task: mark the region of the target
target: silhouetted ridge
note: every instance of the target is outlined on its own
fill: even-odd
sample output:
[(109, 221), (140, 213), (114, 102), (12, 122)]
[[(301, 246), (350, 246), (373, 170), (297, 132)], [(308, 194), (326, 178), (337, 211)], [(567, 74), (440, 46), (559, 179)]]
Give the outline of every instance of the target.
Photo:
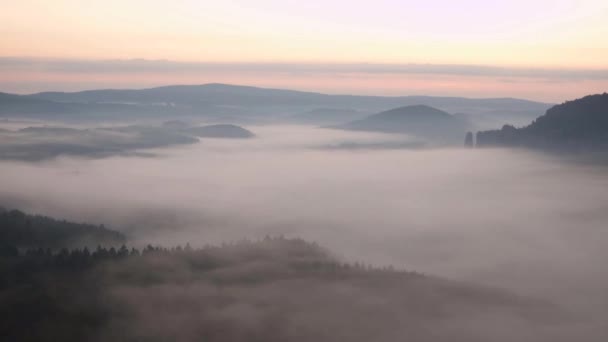
[(516, 146), (556, 150), (598, 150), (608, 147), (608, 94), (592, 95), (552, 107), (542, 116), (526, 127), (518, 128), (508, 125), (503, 126), (500, 130), (477, 132), (477, 146), (505, 146), (512, 147)]
[(0, 207), (0, 246), (29, 247), (48, 247), (55, 248), (75, 246), (94, 245), (100, 244), (105, 245), (117, 245), (125, 242), (126, 238), (122, 233), (105, 228), (103, 225), (99, 226), (57, 220), (48, 217), (37, 215), (30, 215), (18, 210), (6, 210)]
[(423, 120), (430, 118), (449, 118), (452, 116), (445, 112), (429, 106), (425, 105), (415, 105), (411, 106), (405, 106), (393, 109), (374, 115), (372, 116), (381, 119), (400, 119), (415, 118)]
[(468, 127), (467, 122), (441, 110), (425, 105), (413, 105), (400, 107), (369, 116), (363, 119), (355, 121), (336, 127), (341, 129), (406, 134), (434, 142), (447, 143), (461, 143), (462, 136)]

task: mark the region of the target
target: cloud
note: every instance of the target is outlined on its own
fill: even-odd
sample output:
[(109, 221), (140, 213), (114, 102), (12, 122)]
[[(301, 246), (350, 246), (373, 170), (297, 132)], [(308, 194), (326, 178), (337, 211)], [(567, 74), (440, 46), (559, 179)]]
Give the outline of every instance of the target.
[[(572, 164), (546, 156), (515, 150), (431, 150), (381, 149), (375, 150), (315, 149), (310, 146), (337, 145), (352, 142), (367, 144), (390, 141), (386, 135), (282, 126), (255, 127), (258, 140), (207, 140), (197, 144), (167, 149), (159, 158), (113, 157), (98, 159), (63, 158), (43, 163), (0, 162), (4, 182), (0, 194), (0, 202), (5, 206), (82, 222), (102, 222), (112, 228), (122, 229), (140, 243), (183, 244), (188, 242), (194, 247), (246, 238), (262, 238), (266, 235), (296, 236), (321, 243), (342, 259), (384, 265), (501, 287), (522, 294), (546, 299), (566, 308), (581, 322), (605, 324), (608, 298), (605, 294), (608, 281), (605, 270), (607, 232), (604, 225), (607, 219), (606, 168)], [(344, 295), (327, 317), (338, 317), (354, 301)], [(171, 297), (156, 297), (158, 288), (146, 293), (162, 302)], [(317, 301), (327, 302), (320, 287)], [(152, 316), (142, 316), (142, 324), (151, 323)], [(539, 340), (512, 337), (506, 340)], [(493, 327), (506, 326), (498, 320)], [(278, 294), (265, 287), (265, 293)]]
[(192, 144), (198, 142), (198, 139), (178, 131), (160, 127), (131, 126), (100, 129), (77, 129), (71, 128), (42, 126), (44, 127), (29, 127), (16, 131), (6, 130), (0, 133), (0, 160), (41, 161), (67, 155), (94, 158), (122, 155), (152, 156), (152, 154), (138, 152), (138, 149), (157, 148), (180, 144)]
[(99, 60), (65, 59), (53, 59), (18, 57), (0, 57), (0, 71), (19, 71), (76, 74), (119, 73), (171, 73), (190, 72), (195, 73), (224, 72), (287, 73), (295, 75), (334, 75), (365, 74), (376, 75), (381, 74), (404, 75), (435, 75), (468, 76), (511, 78), (536, 78), (548, 80), (608, 80), (608, 69), (524, 68), (481, 65), (435, 64), (388, 64), (354, 63), (339, 64), (323, 63), (250, 63), (194, 62), (185, 62), (165, 60), (131, 59)]

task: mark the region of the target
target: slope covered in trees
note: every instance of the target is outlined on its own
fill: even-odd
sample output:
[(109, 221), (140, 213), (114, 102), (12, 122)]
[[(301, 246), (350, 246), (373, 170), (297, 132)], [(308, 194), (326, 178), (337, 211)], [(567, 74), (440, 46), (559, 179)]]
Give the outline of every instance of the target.
[(39, 247), (44, 248), (58, 248), (75, 246), (94, 245), (120, 245), (126, 241), (125, 236), (117, 231), (110, 230), (102, 226), (98, 226), (57, 220), (44, 216), (27, 214), (18, 210), (7, 210), (0, 207), (0, 246), (9, 246), (17, 248)]
[(551, 150), (577, 151), (590, 150), (602, 150), (608, 147), (608, 94), (602, 94), (589, 96), (552, 107), (542, 116), (537, 118), (531, 125), (521, 128), (506, 125), (500, 130), (477, 132), (477, 146), (483, 147), (490, 146), (528, 147)]
[[(47, 232), (40, 235), (29, 229), (31, 241), (13, 240), (32, 248), (7, 247), (0, 256), (0, 335), (8, 341), (343, 341), (395, 341), (405, 337), (414, 341), (452, 341), (495, 340), (496, 331), (482, 328), (488, 322), (487, 314), (506, 328), (500, 331), (500, 338), (542, 341), (556, 316), (553, 306), (498, 290), (453, 282), (416, 273), (342, 262), (318, 245), (298, 239), (272, 238), (196, 248), (190, 246), (170, 248), (148, 246), (142, 249), (122, 247), (74, 248), (42, 248), (35, 245), (56, 245), (62, 240)], [(43, 226), (51, 230), (77, 232), (99, 230), (96, 226), (77, 225), (40, 217), (32, 217), (16, 211), (5, 212), (2, 220), (23, 228), (28, 218), (34, 227)]]
[(470, 341), (470, 337), (488, 341), (493, 332), (473, 328), (469, 325), (490, 310), (495, 318), (518, 324), (543, 324), (550, 306), (501, 291), (457, 283), (413, 273), (339, 262), (321, 247), (298, 239), (267, 238), (256, 242), (249, 241), (195, 249), (188, 246), (169, 249), (149, 246), (143, 249), (113, 248), (62, 250), (55, 252), (38, 249), (24, 251), (17, 255), (0, 257), (0, 272), (5, 275), (0, 283), (0, 334), (12, 341), (197, 341), (391, 341), (406, 335), (414, 341)]

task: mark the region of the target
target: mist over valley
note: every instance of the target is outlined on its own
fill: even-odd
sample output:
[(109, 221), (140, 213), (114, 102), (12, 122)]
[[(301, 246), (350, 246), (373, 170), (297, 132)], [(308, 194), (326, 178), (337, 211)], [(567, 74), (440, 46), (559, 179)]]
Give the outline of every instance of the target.
[(179, 1), (26, 0), (5, 3), (0, 16), (0, 340), (14, 342), (343, 342), (572, 342), (608, 342), (608, 92), (608, 2), (600, 0), (476, 1), (279, 1), (275, 0)]

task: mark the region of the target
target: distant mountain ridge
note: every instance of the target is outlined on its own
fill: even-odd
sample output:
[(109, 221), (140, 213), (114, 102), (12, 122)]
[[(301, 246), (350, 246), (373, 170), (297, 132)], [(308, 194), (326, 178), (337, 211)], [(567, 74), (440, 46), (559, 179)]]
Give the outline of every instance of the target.
[[(302, 102), (307, 103), (312, 100), (329, 103), (342, 101), (346, 99), (356, 100), (362, 102), (380, 102), (394, 100), (399, 101), (410, 99), (414, 101), (423, 102), (430, 100), (439, 103), (453, 102), (463, 104), (472, 102), (489, 105), (514, 104), (535, 107), (541, 103), (532, 101), (512, 98), (487, 98), (477, 99), (458, 97), (424, 96), (382, 96), (360, 95), (333, 95), (314, 92), (236, 85), (211, 83), (199, 85), (173, 85), (142, 89), (105, 89), (74, 92), (43, 92), (22, 96), (61, 102), (130, 102), (147, 100), (157, 102), (186, 101), (190, 102), (205, 101), (213, 101), (221, 104), (226, 100), (223, 96), (229, 96), (228, 102), (232, 102), (235, 96), (254, 102), (268, 100), (269, 96), (281, 96), (281, 102)], [(191, 98), (195, 95), (199, 98)]]
[(508, 125), (503, 126), (501, 130), (482, 131), (477, 133), (477, 146), (482, 147), (490, 146), (525, 147), (554, 150), (595, 150), (608, 148), (608, 93), (592, 95), (576, 100), (569, 101), (551, 108), (543, 115), (539, 117), (531, 124), (522, 128), (518, 128)]
[[(422, 104), (430, 106), (452, 113), (465, 113), (469, 115), (481, 115), (486, 119), (494, 117), (501, 123), (508, 123), (510, 117), (532, 120), (549, 108), (549, 104), (517, 99), (501, 98), (476, 99), (452, 97), (418, 96), (397, 96), (333, 95), (319, 93), (221, 84), (205, 84), (201, 85), (180, 85), (141, 89), (109, 89), (74, 92), (45, 92), (28, 95), (1, 94), (0, 99), (0, 116), (30, 116), (47, 118), (51, 113), (60, 118), (87, 118), (118, 119), (131, 117), (184, 116), (215, 118), (225, 121), (226, 117), (272, 120), (320, 108), (348, 108), (365, 113), (372, 113), (403, 106)], [(313, 120), (313, 123), (326, 124), (322, 116)]]

